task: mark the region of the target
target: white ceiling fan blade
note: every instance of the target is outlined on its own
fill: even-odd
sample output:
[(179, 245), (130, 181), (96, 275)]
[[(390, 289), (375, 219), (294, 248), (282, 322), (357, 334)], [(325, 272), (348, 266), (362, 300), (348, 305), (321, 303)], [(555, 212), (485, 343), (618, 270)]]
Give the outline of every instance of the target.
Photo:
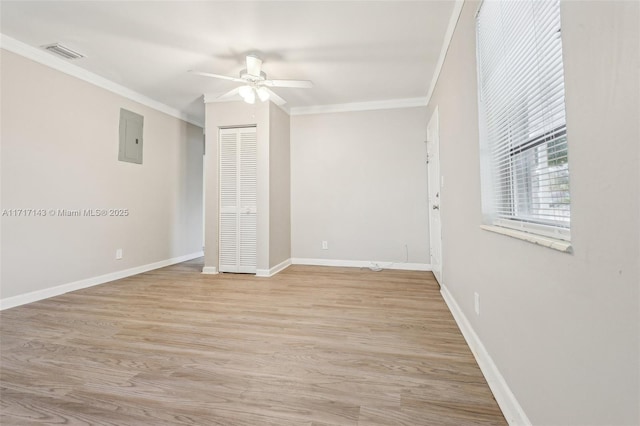
[(279, 106), (286, 104), (286, 101), (274, 92), (271, 90), (265, 87), (264, 89), (269, 93), (269, 99), (274, 103)]
[(247, 73), (253, 76), (258, 77), (260, 76), (262, 60), (252, 55), (251, 55), (246, 56)]
[(308, 80), (264, 80), (263, 84), (270, 87), (278, 87), (299, 88), (313, 88), (313, 82)]
[(234, 89), (215, 98), (215, 101), (224, 101), (237, 97), (240, 88), (238, 87)]
[(239, 78), (222, 75), (205, 72), (198, 71), (192, 70), (187, 71), (189, 72), (198, 75), (215, 78), (233, 81), (238, 82), (245, 82), (245, 80)]

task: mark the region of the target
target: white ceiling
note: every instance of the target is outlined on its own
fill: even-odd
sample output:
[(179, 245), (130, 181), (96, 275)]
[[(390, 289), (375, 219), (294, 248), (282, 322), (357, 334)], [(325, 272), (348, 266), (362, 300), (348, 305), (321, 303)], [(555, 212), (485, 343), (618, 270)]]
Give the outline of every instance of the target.
[(35, 47), (58, 42), (87, 56), (71, 63), (183, 112), (196, 121), (204, 122), (203, 94), (223, 93), (235, 87), (233, 82), (208, 78), (187, 73), (191, 69), (236, 76), (243, 67), (246, 53), (257, 53), (263, 60), (263, 70), (273, 79), (310, 79), (316, 84), (312, 89), (275, 89), (288, 103), (288, 108), (424, 97), (434, 73), (454, 4), (452, 0), (430, 1), (112, 1), (1, 1), (0, 6), (0, 32)]

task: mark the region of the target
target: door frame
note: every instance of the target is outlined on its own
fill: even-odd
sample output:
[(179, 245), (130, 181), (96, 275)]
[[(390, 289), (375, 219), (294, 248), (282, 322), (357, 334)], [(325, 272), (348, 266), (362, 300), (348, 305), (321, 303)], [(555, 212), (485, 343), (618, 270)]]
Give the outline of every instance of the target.
[[(428, 183), (427, 188), (428, 196), (427, 200), (429, 220), (429, 243), (430, 259), (432, 267), (432, 271), (438, 283), (442, 285), (443, 258), (442, 243), (442, 177), (440, 165), (439, 117), (439, 107), (436, 105), (427, 125), (427, 141), (426, 145), (427, 155), (427, 169)], [(437, 204), (434, 203), (431, 192), (431, 188), (433, 184), (431, 181), (431, 170), (435, 169), (437, 180), (436, 184), (438, 189), (437, 198)], [(433, 257), (433, 246), (438, 246), (438, 251), (440, 255), (439, 270), (434, 269)], [(440, 231), (438, 236), (434, 235), (434, 216), (436, 213), (439, 217), (439, 223)], [(430, 152), (430, 144), (435, 145), (436, 150)], [(437, 210), (433, 208), (437, 205)]]

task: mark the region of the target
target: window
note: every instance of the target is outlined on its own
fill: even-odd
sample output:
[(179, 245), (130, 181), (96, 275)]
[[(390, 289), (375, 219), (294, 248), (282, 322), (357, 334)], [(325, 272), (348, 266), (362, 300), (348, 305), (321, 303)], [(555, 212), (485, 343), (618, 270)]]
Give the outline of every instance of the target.
[(514, 228), (531, 233), (569, 241), (570, 215), (569, 170), (564, 95), (564, 83), (559, 0), (484, 1), (477, 15), (477, 46), (482, 165), (482, 194), (484, 219), (491, 225)]

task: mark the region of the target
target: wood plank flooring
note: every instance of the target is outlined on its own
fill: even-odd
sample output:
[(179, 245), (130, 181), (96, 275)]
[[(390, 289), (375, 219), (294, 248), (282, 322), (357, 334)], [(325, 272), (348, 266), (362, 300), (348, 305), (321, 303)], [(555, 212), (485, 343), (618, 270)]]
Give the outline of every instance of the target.
[(0, 312), (0, 425), (66, 424), (75, 425), (418, 425), (504, 425), (505, 421), (473, 357), (448, 310), (430, 273), (401, 271), (372, 272), (367, 269), (293, 266), (271, 278), (229, 274), (201, 275), (200, 259)]

